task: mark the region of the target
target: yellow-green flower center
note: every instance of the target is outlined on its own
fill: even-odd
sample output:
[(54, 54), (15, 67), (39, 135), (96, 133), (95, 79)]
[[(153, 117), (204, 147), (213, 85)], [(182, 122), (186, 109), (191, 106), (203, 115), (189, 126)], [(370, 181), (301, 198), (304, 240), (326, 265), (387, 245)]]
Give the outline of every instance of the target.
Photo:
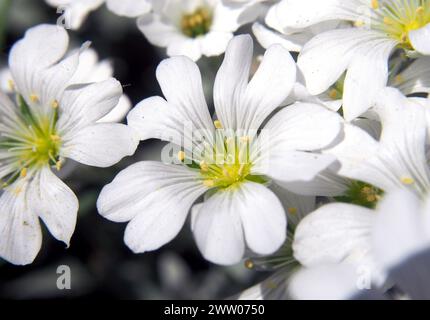
[(181, 28), (183, 33), (187, 36), (193, 38), (207, 34), (209, 32), (212, 22), (212, 16), (209, 9), (203, 7), (197, 8), (194, 12), (183, 15), (181, 21)]
[(372, 0), (372, 9), (376, 12), (377, 18), (373, 23), (373, 27), (384, 32), (389, 36), (399, 42), (404, 49), (413, 49), (410, 41), (409, 34), (411, 31), (419, 29), (430, 23), (430, 0), (398, 0), (384, 1)]
[(383, 195), (383, 191), (378, 188), (366, 183), (358, 181), (352, 181), (349, 186), (349, 188), (344, 195), (336, 198), (337, 201), (349, 203), (369, 208), (374, 208)]
[[(252, 139), (247, 136), (238, 137), (233, 135), (226, 136), (223, 129), (219, 128), (216, 132), (215, 144), (206, 144), (203, 149), (198, 159), (188, 159), (186, 153), (182, 151), (179, 152), (178, 157), (180, 161), (187, 163), (190, 168), (198, 170), (200, 179), (205, 186), (211, 188), (223, 189), (234, 187), (245, 181), (251, 181), (259, 183), (265, 183), (268, 181), (266, 177), (251, 174), (253, 165), (251, 156), (252, 150)], [(216, 127), (218, 121), (215, 121)]]
[(19, 111), (15, 123), (2, 133), (0, 140), (0, 150), (7, 151), (7, 157), (4, 162), (9, 166), (9, 174), (3, 178), (2, 184), (4, 188), (14, 182), (17, 178), (26, 176), (28, 172), (49, 165), (55, 165), (59, 170), (61, 165), (59, 157), (61, 143), (61, 139), (57, 131), (58, 107), (57, 103), (53, 104), (54, 106), (49, 114), (37, 114), (30, 108), (22, 97), (18, 95)]

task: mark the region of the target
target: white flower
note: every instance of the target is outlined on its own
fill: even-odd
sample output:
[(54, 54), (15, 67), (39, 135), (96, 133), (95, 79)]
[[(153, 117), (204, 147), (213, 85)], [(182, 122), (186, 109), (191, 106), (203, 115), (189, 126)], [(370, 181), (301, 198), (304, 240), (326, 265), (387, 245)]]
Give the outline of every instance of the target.
[[(326, 215), (336, 215), (334, 210), (338, 210), (338, 217), (343, 216), (342, 230), (358, 236), (359, 233), (362, 240), (366, 239), (366, 245), (377, 266), (387, 274), (390, 283), (382, 287), (373, 281), (371, 271), (367, 274), (371, 276), (370, 283), (372, 289), (360, 287), (360, 278), (365, 274), (352, 264), (333, 265), (328, 258), (324, 264), (318, 264), (308, 269), (304, 269), (294, 276), (290, 284), (289, 291), (295, 299), (335, 299), (374, 298), (379, 299), (396, 298), (393, 294), (385, 295), (387, 289), (395, 287), (393, 292), (399, 294), (398, 298), (425, 299), (430, 298), (428, 265), (430, 245), (430, 199), (428, 195), (421, 199), (406, 190), (397, 190), (384, 197), (379, 206), (377, 212), (365, 213), (362, 208), (351, 205), (345, 205), (341, 208), (329, 207), (322, 208)], [(345, 240), (351, 248), (353, 241), (356, 246), (360, 242), (357, 236), (354, 241), (344, 233), (342, 239), (338, 237), (338, 243), (343, 244)], [(372, 221), (372, 223), (362, 223), (366, 220)], [(331, 221), (325, 221), (325, 225), (329, 225)], [(348, 225), (345, 222), (349, 225), (349, 231), (344, 228)], [(333, 232), (339, 232), (338, 228)]]
[[(70, 85), (75, 84), (99, 82), (106, 80), (112, 77), (114, 72), (113, 67), (110, 61), (106, 60), (99, 61), (98, 56), (95, 50), (89, 48), (81, 53), (79, 60), (79, 65), (77, 69), (69, 83)], [(118, 103), (111, 111), (97, 122), (119, 122), (123, 120), (131, 107), (130, 99), (123, 93)]]
[[(251, 36), (238, 36), (232, 40), (226, 52), (225, 59), (217, 74), (214, 87), (214, 101), (217, 119), (213, 123), (204, 96), (199, 68), (187, 57), (175, 57), (162, 61), (157, 70), (157, 78), (166, 99), (154, 97), (142, 101), (128, 116), (128, 124), (140, 132), (142, 140), (155, 138), (179, 144), (178, 164), (167, 164), (155, 162), (142, 162), (134, 164), (120, 173), (113, 182), (104, 188), (98, 200), (98, 210), (104, 217), (117, 222), (130, 221), (125, 232), (125, 242), (135, 253), (155, 250), (172, 240), (182, 228), (191, 206), (205, 193), (204, 201), (192, 207), (192, 229), (198, 246), (205, 258), (215, 263), (228, 265), (239, 262), (245, 252), (245, 242), (253, 252), (263, 255), (273, 253), (283, 244), (286, 236), (286, 216), (281, 203), (265, 184), (271, 179), (277, 182), (291, 182), (299, 180), (311, 180), (319, 172), (330, 165), (335, 159), (306, 151), (319, 150), (329, 145), (338, 136), (341, 126), (341, 119), (337, 114), (317, 105), (307, 104), (294, 104), (277, 113), (263, 128), (260, 135), (256, 135), (266, 118), (284, 101), (295, 81), (296, 67), (289, 53), (279, 45), (268, 49), (258, 70), (249, 83), (249, 76), (253, 50)], [(204, 135), (205, 139), (196, 135), (190, 136), (183, 131), (187, 123)]]
[(426, 141), (428, 133), (428, 124), (426, 120), (426, 110), (417, 102), (402, 95), (397, 89), (387, 88), (380, 92), (376, 102), (375, 110), (382, 124), (382, 130), (380, 138), (376, 139), (356, 125), (348, 124), (344, 125), (344, 138), (340, 143), (325, 152), (332, 154), (342, 163), (338, 174), (348, 178), (368, 183), (386, 192), (402, 188), (410, 190), (419, 194), (426, 194), (430, 189), (430, 172), (427, 164), (426, 151)]
[(65, 11), (68, 27), (75, 29), (79, 29), (85, 19), (90, 12), (95, 10), (101, 6), (102, 4), (106, 2), (108, 9), (118, 15), (129, 17), (137, 17), (147, 13), (151, 10), (152, 4), (152, 0), (45, 0), (50, 5)]
[(78, 207), (78, 200), (71, 190), (52, 172), (51, 167), (60, 170), (65, 159), (69, 158), (91, 166), (106, 167), (114, 164), (127, 155), (133, 154), (138, 142), (132, 129), (124, 125), (109, 123), (96, 123), (117, 105), (122, 93), (122, 88), (119, 82), (112, 78), (92, 84), (68, 85), (78, 67), (81, 50), (77, 50), (63, 59), (68, 46), (68, 34), (63, 28), (51, 25), (39, 25), (27, 31), (24, 38), (16, 43), (11, 49), (9, 60), (13, 88), (17, 98), (16, 104), (5, 95), (1, 94), (0, 147), (0, 174), (3, 190), (0, 200), (0, 228), (2, 236), (0, 242), (0, 256), (15, 264), (27, 264), (32, 262), (40, 249), (42, 239), (39, 218), (43, 221), (53, 236), (68, 245), (75, 227)]
[[(110, 61), (106, 60), (100, 61), (98, 59), (98, 55), (95, 50), (88, 48), (89, 49), (82, 50), (79, 59), (79, 64), (68, 84), (69, 85), (99, 82), (109, 79), (113, 76), (113, 67)], [(124, 93), (120, 99), (118, 105), (114, 108), (106, 115), (97, 122), (118, 122), (122, 121), (130, 109), (131, 107), (131, 103), (128, 97)], [(3, 92), (10, 93), (14, 92), (13, 82), (11, 73), (8, 68), (5, 68), (0, 71), (0, 87)]]
[(220, 0), (163, 0), (161, 4), (154, 6), (154, 10), (152, 14), (142, 17), (138, 19), (138, 26), (148, 40), (153, 44), (160, 47), (167, 47), (167, 56), (184, 55), (195, 61), (199, 60), (202, 55), (207, 56), (217, 56), (223, 54), (235, 31), (242, 25), (248, 23), (258, 16), (259, 12), (258, 6), (249, 6), (233, 7), (227, 6)]
[[(360, 186), (356, 191), (371, 202), (376, 202), (381, 195), (372, 188), (372, 185), (388, 193), (402, 189), (420, 196), (425, 196), (430, 190), (430, 173), (426, 156), (426, 141), (428, 134), (424, 109), (419, 105), (406, 98), (395, 89), (387, 88), (381, 92), (381, 96), (378, 100), (376, 110), (382, 122), (382, 132), (379, 141), (360, 128), (349, 124), (345, 126), (345, 136), (339, 144), (326, 152), (336, 155), (341, 164), (339, 175), (367, 183), (371, 186)], [(371, 230), (375, 220), (375, 213), (369, 209), (348, 204), (334, 203), (320, 208), (303, 219), (296, 230), (293, 247), (294, 255), (301, 264), (308, 267), (331, 263), (347, 262), (358, 265), (366, 265), (373, 271), (376, 267), (375, 256), (371, 255)], [(380, 273), (376, 270), (375, 274)]]
[(322, 93), (338, 80), (347, 68), (344, 92), (344, 116), (349, 121), (359, 116), (369, 109), (380, 89), (386, 85), (388, 78), (388, 67), (387, 62), (395, 46), (409, 52), (414, 51), (425, 55), (430, 54), (430, 47), (427, 39), (430, 26), (430, 2), (426, 0), (422, 1), (379, 0), (349, 0), (345, 1), (331, 0), (283, 0), (276, 6), (278, 15), (284, 29), (301, 29), (331, 21), (347, 21), (354, 25), (351, 27), (327, 31), (319, 34), (306, 43), (299, 56), (298, 64), (305, 77), (307, 87), (312, 95), (316, 95)]

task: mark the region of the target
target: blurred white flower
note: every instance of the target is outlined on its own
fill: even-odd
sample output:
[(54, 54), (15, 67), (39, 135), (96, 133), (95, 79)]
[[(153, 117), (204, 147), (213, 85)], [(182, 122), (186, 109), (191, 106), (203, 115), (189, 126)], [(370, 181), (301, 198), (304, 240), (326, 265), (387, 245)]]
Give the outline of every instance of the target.
[(95, 10), (101, 6), (102, 4), (106, 2), (108, 9), (118, 15), (134, 18), (147, 13), (151, 10), (152, 4), (152, 0), (44, 0), (50, 5), (64, 11), (67, 27), (74, 29), (79, 29), (85, 19), (90, 12)]
[[(288, 51), (280, 46), (274, 46), (268, 49), (258, 70), (249, 83), (249, 75), (253, 51), (251, 36), (238, 36), (233, 39), (227, 49), (224, 61), (217, 74), (214, 89), (214, 100), (217, 119), (214, 123), (209, 113), (203, 92), (200, 72), (196, 64), (186, 57), (175, 57), (162, 61), (157, 70), (157, 78), (166, 99), (154, 97), (142, 101), (128, 116), (128, 124), (139, 132), (142, 140), (157, 138), (180, 146), (177, 164), (168, 164), (156, 162), (139, 162), (122, 171), (112, 182), (103, 189), (98, 201), (99, 212), (105, 217), (116, 222), (130, 221), (125, 232), (125, 242), (136, 253), (155, 250), (172, 240), (181, 229), (194, 202), (205, 194), (204, 202), (193, 206), (191, 224), (197, 244), (205, 258), (219, 264), (228, 265), (240, 262), (245, 250), (245, 242), (253, 252), (263, 255), (275, 252), (285, 241), (287, 229), (286, 215), (279, 199), (267, 186), (271, 178), (277, 182), (309, 181), (332, 163), (335, 158), (308, 151), (317, 151), (329, 145), (339, 134), (341, 127), (341, 117), (319, 105), (301, 103), (290, 106), (279, 112), (263, 127), (263, 122), (285, 99), (295, 82), (296, 66)], [(187, 122), (200, 133), (204, 133), (204, 138), (192, 134), (192, 138), (184, 132), (184, 126)], [(184, 146), (184, 139), (192, 141)], [(256, 134), (261, 127), (261, 134)]]
[(395, 47), (403, 49), (411, 55), (421, 54), (425, 55), (430, 54), (430, 46), (427, 40), (430, 26), (430, 2), (426, 0), (422, 1), (379, 0), (350, 0), (346, 1), (330, 0), (283, 0), (272, 8), (272, 15), (276, 17), (279, 24), (279, 29), (286, 30), (286, 33), (315, 26), (319, 26), (341, 21), (350, 23), (350, 27), (319, 33), (309, 41), (306, 37), (299, 45), (306, 43), (300, 53), (298, 64), (306, 80), (306, 86), (311, 94), (316, 95), (323, 93), (347, 71), (346, 75), (343, 100), (344, 116), (349, 122), (362, 114), (370, 108), (379, 91), (387, 84), (388, 76), (388, 60)]
[(380, 138), (376, 139), (366, 131), (353, 124), (344, 124), (344, 137), (342, 141), (332, 148), (325, 151), (335, 156), (341, 164), (338, 174), (348, 178), (368, 183), (386, 192), (402, 188), (410, 190), (418, 194), (426, 194), (430, 189), (430, 173), (426, 153), (426, 142), (428, 134), (428, 123), (426, 117), (426, 109), (414, 99), (408, 99), (397, 90), (392, 88), (386, 88), (380, 92), (374, 110), (382, 125), (382, 130)]
[(41, 247), (42, 235), (39, 218), (43, 221), (53, 236), (68, 245), (75, 227), (78, 207), (78, 200), (72, 191), (52, 172), (51, 167), (61, 170), (64, 160), (69, 158), (88, 165), (102, 167), (111, 166), (125, 156), (133, 154), (138, 143), (133, 130), (125, 125), (109, 123), (96, 123), (116, 106), (122, 94), (122, 88), (119, 82), (112, 78), (97, 83), (68, 85), (78, 67), (81, 50), (77, 50), (63, 58), (68, 46), (69, 39), (66, 31), (61, 27), (50, 25), (40, 25), (28, 30), (23, 38), (12, 47), (9, 57), (9, 65), (11, 77), (9, 84), (16, 96), (16, 102), (12, 102), (6, 94), (1, 94), (0, 149), (0, 174), (3, 190), (0, 200), (0, 228), (2, 236), (0, 242), (0, 256), (15, 264), (27, 264), (33, 261)]
[(260, 13), (259, 7), (252, 5), (236, 7), (227, 6), (220, 0), (162, 0), (155, 5), (152, 13), (138, 19), (138, 26), (148, 40), (154, 45), (161, 47), (166, 47), (168, 56), (184, 55), (195, 61), (199, 60), (202, 55), (207, 56), (217, 56), (223, 54), (235, 31), (241, 26), (254, 20)]
[[(406, 190), (400, 189), (387, 194), (379, 205), (376, 212), (365, 213), (362, 208), (351, 205), (345, 205), (341, 208), (328, 208), (322, 207), (326, 215), (336, 216), (335, 210), (339, 210), (337, 216), (344, 221), (341, 227), (343, 239), (338, 238), (338, 244), (342, 244), (341, 248), (356, 246), (360, 244), (365, 245), (374, 262), (387, 276), (389, 282), (382, 286), (374, 279), (374, 274), (370, 273), (371, 286), (366, 288), (361, 287), (362, 282), (360, 278), (364, 275), (355, 264), (334, 265), (332, 259), (327, 259), (321, 264), (317, 264), (301, 271), (294, 275), (289, 287), (290, 294), (297, 299), (388, 299), (393, 298), (428, 299), (430, 295), (429, 271), (428, 267), (430, 244), (430, 196), (420, 198)], [(328, 226), (331, 221), (325, 221), (323, 225)], [(342, 250), (337, 250), (338, 257), (342, 254)], [(391, 289), (391, 294), (387, 294), (387, 289)], [(334, 232), (340, 232), (336, 227)]]

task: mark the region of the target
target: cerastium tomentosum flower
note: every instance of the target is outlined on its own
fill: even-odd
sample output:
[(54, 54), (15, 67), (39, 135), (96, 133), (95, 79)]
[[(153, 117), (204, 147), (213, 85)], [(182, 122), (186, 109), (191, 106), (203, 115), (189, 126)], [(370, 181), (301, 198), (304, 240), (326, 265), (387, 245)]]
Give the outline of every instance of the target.
[(23, 38), (12, 47), (9, 58), (9, 65), (11, 73), (10, 85), (16, 97), (15, 103), (5, 94), (0, 94), (0, 176), (2, 183), (0, 226), (1, 235), (0, 244), (0, 256), (15, 264), (27, 264), (33, 261), (41, 247), (42, 235), (39, 220), (41, 218), (53, 236), (68, 245), (75, 228), (78, 208), (78, 200), (72, 191), (50, 169), (61, 170), (64, 160), (69, 158), (84, 164), (101, 167), (111, 166), (126, 156), (133, 154), (138, 144), (138, 140), (133, 130), (122, 124), (96, 122), (107, 114), (117, 105), (122, 93), (122, 88), (119, 82), (112, 78), (92, 84), (69, 84), (78, 68), (81, 50), (76, 50), (63, 59), (68, 46), (68, 34), (63, 28), (52, 25), (40, 25), (28, 30)]
[[(317, 152), (330, 145), (337, 137), (341, 128), (341, 117), (319, 105), (304, 103), (296, 103), (278, 112), (263, 126), (264, 122), (287, 97), (296, 80), (296, 65), (288, 52), (278, 44), (268, 49), (258, 70), (249, 82), (253, 48), (251, 36), (237, 36), (229, 43), (224, 61), (218, 72), (214, 86), (215, 122), (211, 117), (204, 97), (199, 69), (188, 57), (175, 57), (162, 61), (157, 70), (157, 78), (166, 99), (154, 97), (142, 101), (128, 116), (128, 124), (139, 132), (142, 140), (155, 138), (171, 142), (177, 146), (177, 164), (145, 161), (133, 165), (118, 174), (114, 181), (103, 189), (98, 201), (99, 212), (105, 217), (116, 222), (130, 221), (125, 232), (125, 242), (136, 253), (155, 250), (172, 240), (180, 231), (193, 204), (204, 194), (204, 201), (192, 207), (192, 229), (198, 246), (205, 258), (215, 263), (228, 265), (240, 262), (245, 250), (245, 242), (253, 252), (263, 255), (275, 252), (285, 242), (287, 230), (286, 214), (280, 201), (269, 188), (273, 180), (278, 184), (308, 181), (334, 162), (334, 157)], [(184, 126), (193, 128), (185, 131)]]
[(166, 47), (168, 56), (184, 55), (195, 61), (199, 60), (202, 55), (207, 56), (217, 56), (223, 54), (235, 31), (241, 26), (254, 20), (260, 12), (259, 8), (259, 4), (254, 3), (239, 7), (237, 6), (232, 7), (224, 4), (222, 0), (164, 0), (159, 3), (154, 5), (153, 12), (138, 19), (138, 26), (149, 42), (157, 46)]
[[(298, 65), (303, 73), (309, 92), (314, 95), (323, 93), (341, 77), (347, 69), (344, 85), (343, 100), (344, 117), (349, 121), (358, 117), (368, 110), (373, 104), (378, 92), (386, 86), (389, 74), (388, 61), (395, 48), (405, 51), (412, 57), (430, 54), (430, 47), (428, 39), (430, 27), (430, 0), (347, 0), (343, 1), (331, 0), (284, 0), (274, 5), (267, 17), (276, 17), (281, 29), (286, 33), (297, 31), (313, 26), (324, 26), (324, 32), (320, 32), (305, 44), (298, 59)], [(339, 24), (329, 23), (335, 21), (342, 22), (339, 29)]]

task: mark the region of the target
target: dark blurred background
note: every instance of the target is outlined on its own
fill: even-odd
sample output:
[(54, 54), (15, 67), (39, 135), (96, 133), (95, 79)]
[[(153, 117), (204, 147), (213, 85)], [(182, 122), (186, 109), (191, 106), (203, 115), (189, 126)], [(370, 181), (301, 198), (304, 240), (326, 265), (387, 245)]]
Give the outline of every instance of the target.
[[(112, 223), (98, 215), (96, 208), (96, 199), (102, 187), (111, 181), (120, 170), (137, 161), (159, 159), (161, 144), (155, 140), (141, 144), (135, 156), (125, 159), (116, 166), (106, 169), (94, 168), (76, 165), (65, 180), (78, 196), (80, 203), (78, 222), (69, 249), (57, 241), (44, 229), (43, 246), (33, 265), (24, 267), (14, 266), (0, 259), (0, 298), (13, 299), (80, 298), (161, 299), (223, 299), (242, 291), (268, 275), (246, 269), (243, 264), (232, 267), (221, 267), (205, 262), (194, 243), (188, 222), (176, 239), (156, 252), (135, 255), (123, 243), (124, 224)], [(101, 59), (109, 59), (113, 62), (116, 78), (124, 85), (124, 91), (135, 105), (145, 98), (161, 93), (155, 78), (155, 71), (158, 64), (164, 57), (164, 49), (156, 48), (149, 44), (137, 28), (134, 20), (113, 15), (104, 5), (90, 14), (79, 31), (69, 31), (72, 41), (72, 47), (77, 47), (85, 41), (89, 40)], [(13, 43), (23, 36), (26, 29), (41, 23), (56, 23), (59, 16), (54, 8), (50, 7), (42, 0), (0, 0), (1, 6), (0, 29), (3, 29), (4, 39), (0, 57), (0, 64), (2, 68), (7, 66), (8, 53)], [(218, 58), (203, 58), (199, 63), (204, 81), (208, 104), (211, 104), (211, 93), (214, 76), (222, 60)], [(58, 290), (56, 284), (58, 276), (57, 269), (61, 264), (71, 267), (71, 290)]]

